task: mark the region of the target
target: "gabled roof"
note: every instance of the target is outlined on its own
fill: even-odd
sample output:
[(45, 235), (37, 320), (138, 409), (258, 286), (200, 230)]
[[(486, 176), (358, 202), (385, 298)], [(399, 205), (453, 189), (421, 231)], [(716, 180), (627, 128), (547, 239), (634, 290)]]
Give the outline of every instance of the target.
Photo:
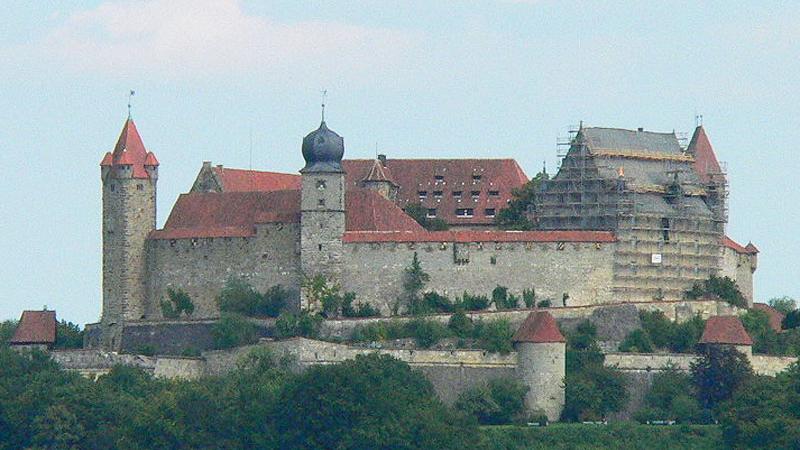
[(385, 182), (389, 182), (396, 185), (396, 184), (390, 175), (388, 168), (384, 167), (383, 163), (380, 160), (376, 159), (373, 164), (367, 175), (362, 181)]
[(56, 311), (23, 311), (20, 321), (9, 343), (18, 345), (29, 344), (54, 344), (56, 339)]
[(391, 232), (401, 232), (424, 233), (425, 229), (392, 202), (373, 191), (365, 189), (351, 189), (345, 194), (346, 210), (345, 217), (346, 231)]
[(225, 168), (221, 166), (216, 166), (211, 170), (218, 176), (222, 183), (223, 192), (273, 191), (284, 190), (299, 190), (301, 186), (301, 176), (296, 174)]
[[(140, 136), (133, 119), (127, 119), (112, 153), (109, 162), (107, 153), (104, 157), (101, 166), (110, 166), (116, 167), (124, 165), (131, 165), (133, 178), (150, 178), (144, 167), (149, 156)], [(151, 152), (150, 162), (155, 162), (155, 164), (147, 164), (158, 166), (158, 162)]]
[(699, 343), (704, 344), (717, 344), (740, 345), (748, 346), (754, 343), (746, 331), (741, 321), (738, 316), (712, 316), (706, 322), (704, 331)]
[(723, 176), (721, 167), (718, 161), (712, 146), (702, 125), (696, 128), (693, 135), (687, 150), (689, 154), (693, 155), (695, 159), (694, 164), (695, 171), (702, 182), (706, 183), (717, 180), (722, 181), (719, 177)]
[(756, 310), (762, 311), (768, 316), (770, 328), (777, 332), (782, 332), (782, 322), (785, 317), (785, 315), (776, 309), (766, 304), (760, 303), (754, 303), (752, 308)]
[(723, 245), (741, 254), (756, 254), (760, 251), (750, 242), (747, 246), (743, 246), (727, 236), (723, 236)]
[[(487, 209), (492, 209), (498, 212), (512, 199), (512, 190), (521, 188), (529, 179), (514, 159), (399, 159), (387, 158), (382, 166), (387, 176), (398, 185), (397, 200), (398, 206), (404, 208), (411, 204), (420, 204), (427, 209), (436, 209), (436, 218), (441, 218), (451, 225), (490, 225), (494, 223), (494, 218), (485, 214)], [(361, 185), (375, 166), (375, 160), (367, 159), (346, 160), (342, 162), (346, 175), (347, 189)], [(456, 213), (456, 209), (473, 209), (473, 217), (459, 217)], [(457, 192), (461, 192), (460, 199), (453, 195)], [(473, 200), (472, 191), (479, 193)], [(438, 199), (434, 192), (442, 192)], [(420, 192), (425, 192), (425, 197), (421, 199)], [(497, 194), (489, 196), (490, 192)]]
[(588, 146), (590, 152), (599, 153), (608, 151), (621, 152), (631, 152), (632, 156), (636, 154), (644, 156), (648, 154), (677, 155), (683, 155), (683, 151), (674, 132), (666, 133), (610, 128), (588, 127), (580, 130), (578, 134), (578, 139), (583, 138), (583, 142)]
[(520, 342), (537, 343), (560, 343), (567, 342), (561, 333), (555, 320), (549, 312), (543, 311), (531, 312), (513, 336), (512, 341), (516, 343)]

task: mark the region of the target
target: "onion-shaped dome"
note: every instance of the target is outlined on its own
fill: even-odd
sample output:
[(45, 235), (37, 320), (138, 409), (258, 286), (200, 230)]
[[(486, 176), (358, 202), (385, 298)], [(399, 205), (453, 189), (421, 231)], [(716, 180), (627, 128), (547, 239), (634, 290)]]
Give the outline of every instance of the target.
[(333, 131), (329, 129), (323, 120), (318, 129), (310, 133), (303, 139), (302, 148), (302, 154), (306, 162), (305, 168), (301, 169), (301, 173), (316, 172), (343, 172), (341, 164), (344, 153), (344, 149), (343, 138)]

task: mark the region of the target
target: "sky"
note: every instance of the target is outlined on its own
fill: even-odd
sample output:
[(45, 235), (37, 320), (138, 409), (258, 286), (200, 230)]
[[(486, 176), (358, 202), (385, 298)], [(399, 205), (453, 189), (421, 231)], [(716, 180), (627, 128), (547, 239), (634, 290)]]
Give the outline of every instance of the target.
[(719, 158), (727, 163), (731, 194), (728, 234), (740, 243), (754, 242), (761, 250), (756, 278), (756, 300), (786, 295), (800, 299), (799, 237), (800, 159), (794, 155), (800, 138), (800, 9), (791, 1), (563, 1), (559, 0), (283, 1), (210, 0), (52, 1), (5, 0), (0, 15), (0, 150), (2, 231), (0, 237), (0, 320), (18, 318), (22, 309), (56, 308), (60, 317), (80, 324), (97, 321), (100, 313), (101, 249), (101, 191), (99, 162), (106, 151), (112, 150), (127, 115), (128, 92), (134, 90), (132, 113), (147, 148), (161, 161), (158, 185), (158, 226), (163, 224), (178, 195), (189, 189), (204, 160), (233, 167), (295, 172), (302, 166), (301, 138), (319, 125), (321, 90), (327, 90), (326, 123), (345, 138), (346, 158), (369, 158), (379, 152), (394, 157), (513, 157), (531, 177), (546, 163), (551, 172), (558, 164), (556, 141), (582, 120), (585, 125), (691, 133), (700, 114)]

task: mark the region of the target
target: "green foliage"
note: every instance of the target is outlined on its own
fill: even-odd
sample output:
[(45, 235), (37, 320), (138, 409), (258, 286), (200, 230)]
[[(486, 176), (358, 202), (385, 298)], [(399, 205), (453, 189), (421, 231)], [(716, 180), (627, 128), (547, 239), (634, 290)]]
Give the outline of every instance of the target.
[(513, 294), (509, 294), (507, 287), (501, 286), (496, 286), (492, 292), (492, 301), (496, 306), (498, 310), (511, 309), (517, 308), (519, 299), (515, 296)]
[(377, 342), (410, 337), (411, 335), (405, 323), (397, 320), (383, 321), (375, 322), (364, 325), (360, 325), (355, 328), (351, 337), (353, 341), (360, 342)]
[(251, 344), (257, 342), (258, 338), (257, 326), (241, 315), (232, 313), (223, 313), (221, 317), (212, 327), (211, 332), (215, 349), (224, 349)]
[(425, 313), (425, 308), (420, 294), (431, 277), (423, 270), (419, 261), (417, 253), (415, 252), (410, 266), (404, 270), (403, 289), (403, 295), (402, 300), (407, 308), (408, 312), (413, 315)]
[(550, 299), (546, 299), (539, 301), (536, 305), (537, 307), (544, 308), (548, 308), (552, 306), (552, 300)]
[(473, 321), (467, 316), (463, 310), (459, 310), (451, 316), (448, 323), (448, 327), (451, 331), (453, 333), (460, 338), (467, 338), (473, 335), (474, 329)]
[(181, 289), (168, 288), (167, 293), (168, 299), (160, 299), (160, 308), (163, 317), (169, 319), (178, 319), (181, 315), (190, 316), (194, 311), (194, 304), (189, 295)]
[(650, 353), (654, 351), (653, 343), (647, 332), (641, 329), (637, 329), (629, 333), (621, 343), (619, 349), (622, 352)]
[(320, 327), (323, 319), (319, 314), (304, 311), (298, 314), (286, 313), (282, 313), (278, 318), (275, 325), (276, 331), (277, 338), (285, 338), (299, 336), (313, 338), (318, 336)]
[(549, 179), (549, 175), (544, 172), (540, 172), (532, 179), (521, 188), (515, 189), (512, 193), (513, 197), (506, 208), (501, 209), (496, 215), (495, 222), (501, 229), (508, 230), (530, 230), (535, 228), (535, 224), (530, 221), (527, 216), (528, 209), (535, 204), (536, 196), (541, 188), (542, 182)]
[(455, 449), (474, 448), (477, 444), (477, 435), (470, 423), (444, 406), (435, 396), (431, 384), (419, 373), (411, 370), (408, 365), (385, 355), (359, 356), (355, 359), (331, 366), (315, 366), (289, 382), (280, 397), (281, 413), (276, 417), (277, 433), (281, 448), (329, 449), (334, 448), (451, 448)]
[(467, 311), (479, 311), (484, 310), (488, 308), (490, 304), (489, 298), (483, 295), (472, 295), (465, 291), (460, 299), (457, 303), (458, 307), (462, 308)]
[(418, 347), (425, 348), (429, 348), (437, 343), (441, 339), (449, 335), (448, 329), (444, 325), (437, 321), (419, 318), (410, 321), (407, 325), (407, 328), (411, 337), (413, 337)]
[(466, 391), (461, 394), (455, 404), (455, 408), (470, 416), (475, 417), (481, 425), (489, 425), (510, 424), (516, 422), (521, 422), (525, 419), (524, 398), (529, 388), (516, 379), (506, 378), (491, 379), (488, 383)]
[(732, 399), (720, 408), (722, 412), (721, 423), (726, 443), (733, 448), (745, 448), (782, 449), (798, 448), (800, 440), (800, 367), (796, 362), (786, 371), (775, 377), (760, 376), (754, 377), (734, 392)]
[(785, 316), (782, 322), (782, 329), (787, 330), (794, 329), (800, 327), (800, 310), (794, 310)]
[(792, 298), (787, 296), (773, 298), (768, 301), (769, 305), (783, 314), (786, 315), (797, 309), (797, 305), (796, 301)]
[(343, 302), (342, 315), (345, 317), (377, 317), (381, 315), (379, 310), (368, 303), (363, 303), (359, 302), (354, 306), (352, 306), (352, 298), (353, 300), (356, 294), (349, 292), (343, 296)]
[(474, 325), (474, 337), (477, 339), (479, 347), (494, 353), (509, 354), (513, 349), (512, 339), (515, 330), (511, 326), (509, 321), (505, 319), (499, 319), (487, 322), (479, 321)]
[(150, 344), (143, 344), (136, 347), (135, 352), (137, 354), (147, 356), (154, 356), (156, 352), (156, 349), (154, 345)]
[(57, 324), (56, 337), (56, 341), (53, 348), (60, 349), (79, 349), (83, 347), (84, 332), (78, 325), (71, 322), (68, 322), (62, 319)]
[(640, 316), (642, 327), (642, 334), (647, 336), (655, 349), (667, 350), (678, 353), (691, 352), (694, 348), (702, 335), (705, 326), (705, 322), (698, 314), (689, 320), (682, 323), (677, 323), (667, 319), (661, 311), (641, 311)]
[(725, 301), (734, 306), (745, 308), (747, 307), (747, 301), (739, 289), (734, 280), (726, 276), (722, 277), (712, 275), (702, 283), (695, 283), (691, 289), (684, 294), (687, 299), (714, 298), (718, 298)]
[(440, 218), (427, 218), (427, 208), (420, 204), (409, 204), (403, 210), (424, 228), (429, 231), (445, 231), (449, 229), (449, 224), (444, 220)]
[(455, 310), (455, 306), (451, 300), (446, 296), (445, 296), (432, 291), (423, 294), (422, 308), (425, 313), (450, 313)]
[(522, 295), (522, 299), (524, 303), (526, 308), (531, 308), (536, 305), (536, 299), (535, 288), (529, 289), (524, 289)]
[(310, 303), (322, 306), (322, 313), (325, 317), (330, 318), (338, 317), (342, 315), (348, 315), (353, 316), (358, 311), (353, 308), (352, 304), (355, 299), (355, 294), (350, 292), (342, 294), (340, 285), (329, 282), (324, 275), (319, 274), (305, 280), (302, 286)]
[(622, 375), (614, 369), (604, 366), (604, 356), (597, 344), (596, 340), (597, 336), (596, 327), (588, 321), (582, 321), (567, 337), (565, 392), (566, 400), (562, 416), (562, 420), (571, 421), (600, 420), (605, 418), (610, 413), (619, 411), (627, 400), (627, 396)]
[(280, 285), (273, 286), (263, 293), (259, 292), (244, 279), (233, 277), (228, 279), (217, 298), (217, 302), (221, 312), (238, 314), (250, 317), (277, 317), (286, 307), (289, 297), (289, 292)]
[(696, 397), (703, 407), (712, 409), (722, 402), (729, 399), (738, 388), (753, 378), (753, 371), (747, 356), (732, 348), (722, 348), (714, 346), (709, 346), (700, 358), (691, 363), (691, 377)]
[(0, 349), (8, 345), (8, 341), (12, 338), (18, 324), (17, 320), (7, 320), (0, 323)]
[(650, 389), (644, 399), (644, 407), (635, 414), (636, 420), (642, 423), (649, 421), (668, 420), (673, 420), (679, 423), (705, 423), (707, 415), (703, 413), (699, 403), (692, 395), (692, 386), (690, 376), (672, 367), (655, 375)]

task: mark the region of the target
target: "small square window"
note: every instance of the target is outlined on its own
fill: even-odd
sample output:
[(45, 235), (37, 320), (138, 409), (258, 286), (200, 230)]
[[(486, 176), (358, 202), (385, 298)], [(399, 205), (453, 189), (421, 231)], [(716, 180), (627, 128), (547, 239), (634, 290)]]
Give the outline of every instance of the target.
[(433, 194), (434, 198), (439, 199), (441, 199), (443, 195), (443, 191), (434, 191)]
[(452, 194), (454, 198), (461, 198), (462, 196), (462, 191), (453, 191)]
[(424, 199), (427, 198), (427, 191), (418, 191), (418, 195), (420, 199)]
[(478, 199), (480, 195), (480, 191), (471, 191), (471, 197), (474, 199)]
[(137, 190), (139, 191), (143, 191), (144, 187), (143, 189), (143, 184), (137, 184)]
[(479, 174), (473, 174), (472, 176), (472, 180), (475, 182), (481, 181), (482, 176)]
[(470, 208), (458, 208), (460, 209), (456, 209), (456, 213), (457, 217), (464, 218), (470, 218), (474, 216), (474, 209)]
[(496, 210), (493, 208), (489, 208), (485, 209), (485, 216), (488, 217), (495, 217), (496, 213)]
[(499, 197), (499, 191), (495, 190), (490, 190), (488, 193), (490, 197)]
[(318, 206), (325, 206), (325, 199), (318, 199)]
[(435, 218), (436, 216), (437, 211), (436, 208), (429, 208), (427, 211), (426, 217), (431, 218)]
[(321, 191), (326, 189), (326, 181), (324, 180), (318, 180), (317, 179), (316, 184), (317, 189)]
[(434, 178), (436, 182), (443, 182), (444, 180), (444, 176), (442, 175), (435, 175)]

